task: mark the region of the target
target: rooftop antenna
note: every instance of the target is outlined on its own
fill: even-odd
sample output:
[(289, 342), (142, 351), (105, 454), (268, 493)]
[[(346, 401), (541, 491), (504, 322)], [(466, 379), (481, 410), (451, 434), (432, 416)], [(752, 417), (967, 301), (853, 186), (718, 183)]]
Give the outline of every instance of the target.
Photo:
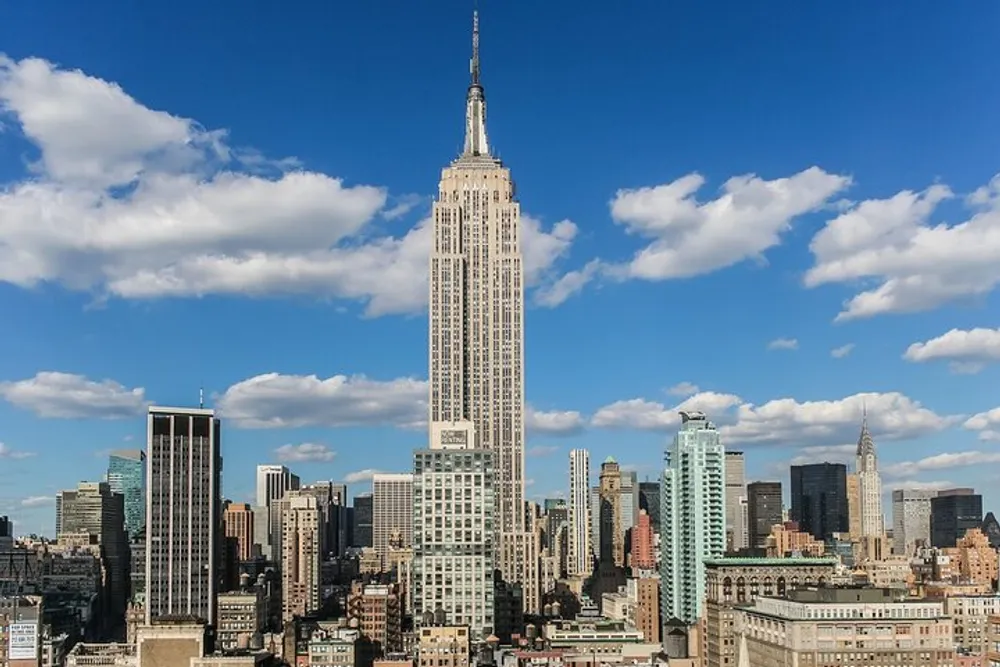
[(203, 387), (199, 387), (199, 409), (203, 409), (204, 407), (204, 392)]

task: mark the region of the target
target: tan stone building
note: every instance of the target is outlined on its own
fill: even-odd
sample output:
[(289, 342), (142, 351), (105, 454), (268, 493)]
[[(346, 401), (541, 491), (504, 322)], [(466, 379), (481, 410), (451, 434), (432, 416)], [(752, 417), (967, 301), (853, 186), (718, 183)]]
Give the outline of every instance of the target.
[(953, 619), (955, 647), (972, 654), (981, 655), (988, 651), (988, 632), (989, 618), (1000, 615), (1000, 596), (993, 594), (987, 595), (963, 595), (947, 597), (942, 600), (945, 613)]
[(823, 541), (817, 540), (809, 533), (798, 530), (798, 523), (790, 521), (785, 523), (774, 525), (765, 542), (766, 553), (768, 558), (783, 558), (795, 554), (807, 557), (822, 557), (825, 552), (825, 545)]
[(618, 567), (625, 567), (624, 539), (624, 531), (622, 527), (621, 487), (622, 479), (620, 467), (611, 456), (601, 465), (598, 490), (599, 502), (599, 558), (602, 563), (612, 563)]
[(983, 584), (992, 585), (998, 578), (998, 572), (1000, 568), (997, 551), (990, 546), (988, 538), (979, 528), (968, 530), (964, 536), (959, 539), (955, 547), (942, 549), (943, 553), (954, 560), (959, 579), (962, 583)]
[(250, 505), (245, 503), (227, 503), (223, 512), (224, 536), (237, 539), (238, 553), (240, 561), (247, 561), (252, 559), (254, 555), (254, 513)]
[(634, 613), (635, 625), (643, 634), (645, 641), (651, 643), (661, 643), (660, 602), (659, 590), (660, 582), (659, 577), (644, 577), (630, 580), (630, 585), (634, 585), (636, 590), (636, 601)]
[(788, 599), (762, 597), (738, 609), (735, 623), (738, 665), (757, 667), (784, 667), (791, 665), (818, 667), (872, 666), (885, 667), (952, 667), (955, 655), (952, 620), (945, 615), (942, 603), (921, 601), (894, 601), (892, 592), (884, 589), (834, 588), (792, 590)]
[(322, 515), (316, 498), (311, 496), (294, 496), (282, 500), (281, 560), (282, 594), (282, 618), (287, 622), (295, 616), (304, 616), (320, 608), (321, 525)]
[(469, 628), (465, 626), (433, 626), (421, 628), (417, 650), (417, 667), (469, 667), (471, 650)]
[(769, 559), (745, 558), (723, 558), (707, 560), (705, 564), (706, 574), (705, 625), (701, 653), (710, 667), (736, 667), (735, 626), (735, 606), (751, 603), (759, 596), (782, 596), (797, 586), (813, 586), (825, 583), (834, 576), (839, 561), (832, 558), (791, 558)]

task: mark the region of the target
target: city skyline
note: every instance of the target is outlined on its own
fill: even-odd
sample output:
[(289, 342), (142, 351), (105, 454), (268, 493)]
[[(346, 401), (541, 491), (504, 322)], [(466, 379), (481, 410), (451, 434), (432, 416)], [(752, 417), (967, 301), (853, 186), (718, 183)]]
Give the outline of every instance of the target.
[[(788, 481), (788, 463), (832, 461), (853, 465), (864, 405), (877, 449), (887, 527), (891, 490), (905, 486), (976, 487), (993, 507), (997, 453), (987, 438), (1000, 431), (995, 361), (1000, 358), (995, 269), (963, 250), (987, 243), (984, 230), (1000, 228), (1000, 181), (984, 189), (1000, 168), (975, 112), (1000, 96), (973, 57), (996, 9), (985, 6), (956, 17), (921, 8), (905, 17), (907, 30), (926, 32), (919, 48), (897, 35), (892, 57), (863, 30), (884, 34), (889, 16), (827, 15), (829, 35), (805, 8), (780, 19), (788, 42), (765, 49), (745, 36), (776, 27), (744, 7), (738, 44), (647, 44), (609, 59), (595, 82), (615, 104), (581, 88), (594, 61), (570, 62), (564, 52), (605, 23), (647, 31), (630, 8), (603, 16), (513, 3), (484, 7), (484, 76), (490, 91), (489, 137), (520, 185), (526, 273), (526, 497), (566, 496), (568, 452), (586, 448), (596, 462), (611, 454), (645, 479), (658, 477), (663, 449), (679, 425), (678, 407), (704, 411), (719, 426), (723, 445), (746, 452), (746, 481)], [(146, 63), (169, 48), (155, 39), (117, 38), (102, 46), (64, 37), (81, 27), (61, 15), (41, 22), (48, 31), (0, 27), (0, 210), (0, 308), (15, 325), (0, 331), (0, 515), (11, 515), (19, 532), (52, 532), (55, 494), (82, 481), (101, 481), (110, 450), (135, 448), (144, 438), (146, 404), (198, 406), (200, 385), (226, 428), (224, 493), (235, 502), (253, 502), (256, 465), (286, 464), (306, 482), (327, 479), (352, 482), (351, 497), (371, 488), (372, 473), (409, 471), (412, 451), (427, 446), (426, 268), (435, 173), (460, 151), (469, 7), (456, 5), (426, 17), (407, 7), (385, 19), (396, 42), (365, 46), (359, 36), (308, 62), (316, 71), (288, 79), (289, 106), (259, 99), (286, 81), (281, 73), (322, 41), (312, 26), (292, 40), (286, 32), (310, 20), (283, 16), (253, 31), (301, 44), (269, 65), (222, 56), (209, 35), (190, 27), (191, 55), (137, 72), (121, 65), (122, 53)], [(875, 95), (871, 82), (951, 48), (965, 83), (987, 93), (943, 117), (908, 78)], [(805, 46), (804, 35), (824, 39), (832, 54), (809, 52), (837, 95), (809, 88), (810, 102), (768, 78), (783, 54)], [(929, 225), (969, 221), (965, 229), (935, 231), (933, 258), (891, 248), (863, 225), (878, 223), (909, 242), (930, 238)], [(702, 114), (677, 108), (676, 97), (638, 83), (658, 76), (700, 93)], [(689, 36), (708, 26), (710, 11), (687, 7), (668, 23)], [(703, 76), (738, 85), (744, 112), (695, 82)], [(554, 42), (521, 53), (511, 45), (519, 29)], [(759, 62), (737, 67), (744, 80), (725, 70), (740, 49), (754, 49)], [(418, 44), (419, 25), (443, 36), (424, 52), (401, 55)], [(351, 8), (361, 35), (377, 28), (371, 8)], [(865, 105), (821, 109), (861, 91), (876, 96)], [(359, 83), (333, 55), (364, 70), (379, 86)], [(786, 64), (782, 76), (801, 83), (805, 66)], [(145, 19), (133, 16), (135, 35), (153, 34)], [(234, 96), (204, 93), (224, 79)], [(40, 15), (19, 7), (10, 26)], [(703, 58), (699, 76), (675, 68)], [(62, 226), (37, 222), (42, 205)], [(642, 118), (652, 95), (656, 119)], [(576, 31), (546, 31), (568, 20)]]

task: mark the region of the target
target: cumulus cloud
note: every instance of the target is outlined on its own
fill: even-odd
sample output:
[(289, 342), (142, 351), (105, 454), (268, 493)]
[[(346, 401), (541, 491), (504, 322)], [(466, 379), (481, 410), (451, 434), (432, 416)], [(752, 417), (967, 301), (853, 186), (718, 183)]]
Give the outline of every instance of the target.
[(600, 408), (591, 418), (591, 422), (594, 426), (604, 428), (620, 428), (644, 430), (670, 430), (680, 424), (679, 411), (703, 411), (713, 420), (724, 417), (727, 411), (738, 404), (741, 400), (738, 396), (713, 392), (700, 392), (691, 396), (671, 409), (662, 403), (639, 398), (618, 401)]
[(0, 442), (0, 459), (8, 459), (15, 460), (28, 458), (34, 456), (34, 453), (25, 451), (15, 450), (11, 448), (3, 442)]
[(849, 343), (832, 349), (830, 353), (833, 358), (840, 359), (849, 356), (855, 347), (855, 343)]
[[(0, 111), (41, 154), (31, 177), (0, 190), (0, 281), (25, 287), (54, 282), (71, 289), (124, 298), (195, 297), (211, 294), (254, 296), (303, 294), (362, 301), (369, 316), (422, 311), (427, 301), (426, 279), (432, 229), (426, 220), (407, 230), (389, 226), (389, 234), (374, 227), (377, 218), (393, 223), (420, 202), (410, 195), (391, 200), (383, 187), (348, 184), (338, 178), (301, 169), (295, 160), (268, 161), (255, 151), (229, 147), (224, 132), (207, 130), (192, 120), (145, 107), (113, 83), (33, 58), (16, 61), (0, 55)], [(577, 231), (572, 221), (561, 221), (548, 230), (536, 219), (524, 215), (525, 272), (529, 285), (548, 277), (553, 263), (567, 253)]]
[[(917, 437), (939, 431), (955, 423), (956, 417), (939, 415), (910, 398), (897, 392), (881, 393), (860, 393), (837, 400), (811, 401), (800, 402), (792, 398), (775, 399), (760, 405), (746, 402), (737, 395), (702, 391), (671, 409), (664, 404), (639, 398), (616, 402), (599, 409), (592, 418), (592, 424), (598, 427), (649, 430), (673, 430), (681, 420), (676, 413), (683, 410), (701, 410), (719, 425), (724, 442), (733, 444), (792, 445), (801, 447), (836, 446), (856, 440), (864, 406), (868, 408), (868, 424), (876, 438), (887, 440), (899, 440)], [(838, 450), (822, 450), (829, 453)]]
[(1000, 441), (1000, 407), (991, 410), (975, 414), (967, 419), (963, 425), (966, 429), (978, 431), (980, 440), (989, 441)]
[(621, 278), (635, 278), (655, 281), (695, 276), (731, 266), (749, 259), (761, 259), (766, 251), (780, 243), (782, 234), (788, 230), (795, 218), (820, 209), (836, 194), (851, 185), (850, 177), (830, 174), (814, 166), (790, 177), (766, 180), (751, 174), (729, 178), (718, 197), (706, 202), (697, 201), (696, 195), (706, 181), (700, 174), (690, 174), (666, 185), (619, 190), (611, 202), (611, 214), (616, 223), (623, 225), (627, 231), (651, 241), (629, 261), (611, 271)]
[(787, 465), (801, 465), (820, 462), (845, 463), (852, 461), (855, 457), (856, 449), (856, 444), (840, 444), (838, 445), (823, 445), (802, 447), (787, 463), (780, 462), (781, 471), (787, 471)]
[(141, 414), (149, 404), (143, 388), (128, 388), (110, 379), (95, 381), (80, 375), (58, 372), (46, 371), (24, 380), (9, 382), (0, 382), (0, 397), (13, 405), (47, 418), (87, 418), (116, 419), (131, 418)]
[(344, 482), (350, 484), (371, 481), (375, 475), (383, 473), (381, 470), (368, 468), (370, 469), (364, 469), (348, 473), (344, 478)]
[(288, 375), (267, 372), (230, 386), (218, 400), (218, 410), (222, 416), (243, 428), (291, 428), (313, 426), (333, 427), (371, 425), (417, 427), (427, 423), (427, 382), (413, 378), (402, 378), (386, 381), (373, 380), (363, 376), (337, 375), (323, 379), (315, 375)]
[(587, 421), (579, 411), (538, 411), (529, 406), (526, 410), (526, 425), (528, 430), (537, 433), (552, 435), (569, 435), (577, 433), (582, 430)]
[(526, 453), (525, 451), (526, 456), (537, 458), (550, 456), (560, 451), (559, 446), (547, 445), (537, 445), (527, 448)]
[(768, 343), (767, 348), (769, 350), (797, 350), (799, 346), (798, 340), (793, 338), (780, 338), (772, 340)]
[(299, 462), (331, 462), (337, 454), (326, 445), (319, 443), (302, 443), (300, 444), (286, 444), (275, 449), (274, 453), (277, 460), (284, 463)]
[(808, 287), (834, 283), (874, 285), (859, 292), (847, 301), (836, 319), (841, 321), (885, 314), (927, 311), (957, 299), (980, 296), (990, 293), (1000, 281), (1000, 232), (1000, 178), (999, 174), (965, 200), (971, 215), (957, 224), (933, 223), (931, 218), (941, 203), (954, 197), (952, 190), (944, 185), (934, 185), (921, 192), (903, 191), (889, 198), (862, 201), (832, 220), (813, 238), (810, 247), (816, 260), (804, 278)]
[(883, 471), (886, 475), (896, 477), (906, 477), (929, 471), (934, 471), (979, 465), (987, 465), (1000, 463), (1000, 452), (972, 451), (943, 453), (930, 456), (914, 461), (906, 461), (888, 464), (883, 466)]
[(690, 396), (699, 392), (699, 388), (696, 384), (685, 381), (677, 384), (667, 389), (667, 393), (673, 396), (684, 397)]
[(982, 369), (987, 363), (1000, 361), (1000, 329), (976, 328), (969, 330), (953, 329), (935, 338), (922, 342), (915, 342), (908, 347), (903, 356), (905, 360), (918, 363), (941, 360), (949, 361), (951, 370), (957, 373), (975, 373)]
[(883, 486), (883, 493), (889, 494), (894, 490), (898, 489), (915, 490), (940, 491), (941, 490), (954, 488), (957, 486), (953, 482), (944, 480), (932, 481), (925, 481), (906, 479), (891, 482), (891, 486)]

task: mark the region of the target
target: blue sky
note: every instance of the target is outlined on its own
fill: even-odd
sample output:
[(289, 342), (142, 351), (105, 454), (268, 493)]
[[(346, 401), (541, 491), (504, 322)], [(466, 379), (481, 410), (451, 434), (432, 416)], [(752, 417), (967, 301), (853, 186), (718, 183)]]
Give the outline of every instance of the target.
[[(519, 184), (531, 281), (526, 332), (529, 496), (539, 498), (565, 489), (570, 448), (589, 447), (596, 462), (610, 453), (645, 477), (655, 477), (680, 404), (703, 408), (719, 423), (728, 446), (746, 451), (750, 479), (786, 479), (789, 460), (848, 460), (865, 403), (882, 460), (885, 485), (973, 485), (997, 503), (1000, 362), (1000, 179), (995, 34), (1000, 5), (984, 0), (955, 8), (927, 0), (806, 6), (799, 2), (484, 2), (480, 4), (489, 137)], [(424, 436), (427, 218), (440, 171), (461, 147), (472, 3), (458, 2), (115, 3), (38, 1), (6, 7), (0, 35), (0, 512), (13, 515), (21, 532), (52, 529), (55, 491), (101, 476), (109, 449), (142, 445), (146, 403), (194, 405), (201, 385), (224, 418), (225, 493), (236, 500), (249, 500), (255, 464), (284, 459), (305, 479), (346, 479), (363, 492), (373, 470), (405, 470)]]

